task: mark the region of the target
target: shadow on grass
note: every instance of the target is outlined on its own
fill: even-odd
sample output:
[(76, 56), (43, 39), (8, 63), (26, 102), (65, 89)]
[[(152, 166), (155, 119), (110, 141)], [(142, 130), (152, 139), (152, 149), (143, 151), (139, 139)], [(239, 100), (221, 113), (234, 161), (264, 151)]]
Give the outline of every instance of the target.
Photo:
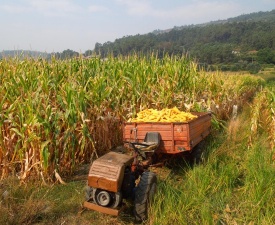
[(170, 173), (173, 177), (173, 175), (178, 176), (184, 175), (187, 171), (191, 169), (195, 166), (201, 165), (207, 161), (209, 154), (207, 146), (211, 141), (211, 137), (208, 137), (192, 149), (192, 151), (188, 152), (184, 152), (184, 153), (180, 155), (176, 155), (168, 159), (165, 165), (171, 172)]

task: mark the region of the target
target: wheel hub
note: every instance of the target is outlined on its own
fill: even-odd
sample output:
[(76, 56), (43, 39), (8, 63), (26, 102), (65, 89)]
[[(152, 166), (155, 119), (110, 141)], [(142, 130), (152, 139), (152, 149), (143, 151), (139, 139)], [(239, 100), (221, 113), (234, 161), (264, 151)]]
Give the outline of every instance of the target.
[(110, 203), (111, 199), (110, 194), (106, 191), (98, 191), (100, 192), (96, 193), (95, 199), (96, 203), (102, 206), (106, 206)]

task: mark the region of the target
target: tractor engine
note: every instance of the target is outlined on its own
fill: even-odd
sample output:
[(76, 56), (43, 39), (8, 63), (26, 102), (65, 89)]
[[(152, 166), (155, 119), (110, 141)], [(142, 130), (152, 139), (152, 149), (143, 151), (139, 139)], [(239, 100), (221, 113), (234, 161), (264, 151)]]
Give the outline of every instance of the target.
[(135, 186), (135, 177), (131, 169), (131, 165), (135, 157), (115, 152), (110, 152), (95, 160), (90, 168), (88, 178), (88, 184), (86, 196), (86, 200), (93, 203), (98, 206), (103, 207), (114, 209), (121, 205), (123, 198), (129, 198), (132, 194), (132, 192)]

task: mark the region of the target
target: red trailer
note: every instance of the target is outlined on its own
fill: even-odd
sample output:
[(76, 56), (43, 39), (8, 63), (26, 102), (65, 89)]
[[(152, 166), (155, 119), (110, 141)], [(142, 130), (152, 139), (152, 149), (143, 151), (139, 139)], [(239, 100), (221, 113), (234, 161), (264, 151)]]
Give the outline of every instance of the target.
[(125, 122), (124, 124), (123, 137), (124, 141), (131, 142), (138, 142), (142, 143), (145, 139), (146, 133), (151, 132), (158, 132), (160, 135), (160, 142), (159, 146), (155, 152), (158, 153), (175, 154), (191, 150), (207, 136), (209, 135), (211, 126), (211, 113), (206, 112), (196, 113), (195, 112), (191, 113), (198, 116), (197, 118), (192, 120), (188, 122)]

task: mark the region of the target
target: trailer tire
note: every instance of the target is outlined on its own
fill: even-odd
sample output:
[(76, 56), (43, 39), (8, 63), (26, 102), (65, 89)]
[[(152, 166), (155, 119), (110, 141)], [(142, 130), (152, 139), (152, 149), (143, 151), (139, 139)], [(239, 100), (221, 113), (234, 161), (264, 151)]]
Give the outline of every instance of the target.
[(192, 150), (191, 155), (192, 164), (194, 165), (199, 164), (203, 162), (204, 157), (203, 152), (204, 154), (205, 143), (206, 142), (202, 141)]
[(141, 176), (140, 181), (137, 186), (135, 191), (134, 210), (135, 217), (137, 221), (145, 221), (148, 217), (148, 209), (151, 202), (155, 193), (157, 184), (157, 178), (155, 173), (149, 171), (145, 171)]

